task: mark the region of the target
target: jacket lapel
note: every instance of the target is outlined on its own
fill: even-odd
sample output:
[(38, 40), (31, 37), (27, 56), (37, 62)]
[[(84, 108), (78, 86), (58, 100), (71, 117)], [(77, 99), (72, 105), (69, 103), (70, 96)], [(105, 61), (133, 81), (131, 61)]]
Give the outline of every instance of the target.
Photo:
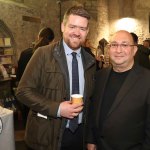
[[(98, 109), (97, 110), (97, 115), (98, 117), (96, 118), (100, 118), (99, 114), (100, 116), (101, 106), (102, 102), (106, 86), (110, 73), (112, 68), (110, 67), (111, 68), (107, 68), (103, 74), (103, 75), (97, 78), (101, 79), (97, 81), (99, 82), (95, 83), (99, 86), (94, 90), (97, 90), (96, 95), (96, 99), (98, 99), (98, 104), (96, 104)], [(96, 119), (97, 123), (96, 122), (97, 126), (99, 126), (99, 121), (100, 120)], [(100, 86), (101, 88), (102, 89), (97, 88), (99, 87), (100, 84), (102, 86)]]
[(137, 70), (137, 66), (134, 66), (134, 68), (132, 68), (123, 84), (119, 92), (118, 93), (114, 102), (112, 105), (112, 106), (109, 111), (107, 117), (116, 109), (117, 109), (117, 108), (122, 101), (126, 99), (123, 98), (128, 94), (129, 90), (133, 88), (135, 83), (136, 83), (137, 79), (138, 81), (139, 79), (140, 78), (142, 74), (141, 75), (140, 71)]
[(82, 46), (81, 52), (82, 60), (84, 71), (86, 70), (90, 67), (95, 63), (95, 59), (93, 58), (94, 57), (90, 55), (92, 54), (90, 54), (84, 50), (84, 49)]
[(58, 62), (62, 72), (64, 76), (65, 81), (66, 93), (66, 98), (67, 100), (70, 99), (70, 85), (69, 87), (70, 83), (69, 85), (69, 79), (68, 81), (69, 77), (69, 73), (68, 70), (66, 57), (65, 55), (64, 48), (62, 42), (60, 42), (55, 46), (54, 51), (54, 56), (57, 61)]

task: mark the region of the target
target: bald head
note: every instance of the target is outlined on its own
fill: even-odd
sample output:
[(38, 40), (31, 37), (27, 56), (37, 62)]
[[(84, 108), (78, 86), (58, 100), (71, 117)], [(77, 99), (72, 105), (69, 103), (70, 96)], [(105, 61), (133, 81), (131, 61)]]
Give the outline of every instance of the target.
[(122, 30), (120, 30), (116, 32), (111, 39), (111, 42), (115, 41), (115, 40), (128, 43), (133, 44), (134, 44), (134, 41), (132, 36), (128, 31)]

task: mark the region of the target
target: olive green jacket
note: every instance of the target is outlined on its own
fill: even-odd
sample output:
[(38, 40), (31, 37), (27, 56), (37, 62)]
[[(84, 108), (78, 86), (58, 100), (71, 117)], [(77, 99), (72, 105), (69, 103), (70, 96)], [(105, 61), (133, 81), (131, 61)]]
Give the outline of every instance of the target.
[[(58, 150), (60, 147), (62, 135), (66, 124), (66, 119), (57, 117), (57, 114), (60, 103), (65, 100), (69, 100), (70, 97), (69, 75), (68, 71), (66, 58), (62, 41), (50, 45), (42, 47), (40, 47), (34, 54), (28, 64), (22, 77), (18, 87), (16, 95), (18, 100), (24, 104), (31, 108), (28, 118), (26, 130), (25, 138), (27, 145), (36, 150)], [(86, 112), (88, 105), (89, 99), (92, 93), (94, 81), (95, 67), (95, 61), (93, 57), (82, 48), (81, 53), (83, 64), (85, 80), (84, 99), (84, 105), (83, 122), (85, 125), (86, 119)], [(47, 116), (47, 119), (37, 116), (37, 112), (43, 115)]]

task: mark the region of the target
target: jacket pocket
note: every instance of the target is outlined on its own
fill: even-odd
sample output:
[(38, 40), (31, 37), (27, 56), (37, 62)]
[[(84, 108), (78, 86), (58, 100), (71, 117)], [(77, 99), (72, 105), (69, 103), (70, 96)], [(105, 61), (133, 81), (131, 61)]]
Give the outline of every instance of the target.
[(35, 115), (37, 114), (29, 114), (29, 116), (26, 129), (25, 139), (27, 142), (28, 143), (37, 144), (45, 146), (52, 144), (52, 140), (53, 134), (54, 134), (52, 129), (53, 123), (53, 121), (49, 119), (50, 120), (42, 118), (41, 118), (37, 116)]
[(46, 70), (45, 72), (44, 79), (44, 83), (42, 83), (44, 87), (44, 88), (41, 89), (45, 91), (41, 92), (48, 98), (56, 101), (59, 101), (64, 97), (65, 93), (64, 94), (65, 90), (65, 83), (63, 74), (61, 72), (53, 70)]
[(48, 70), (45, 72), (45, 76), (44, 79), (45, 77), (44, 83), (45, 81), (45, 87), (48, 89), (60, 89), (60, 88), (64, 82), (64, 77), (62, 73), (57, 71), (52, 70)]

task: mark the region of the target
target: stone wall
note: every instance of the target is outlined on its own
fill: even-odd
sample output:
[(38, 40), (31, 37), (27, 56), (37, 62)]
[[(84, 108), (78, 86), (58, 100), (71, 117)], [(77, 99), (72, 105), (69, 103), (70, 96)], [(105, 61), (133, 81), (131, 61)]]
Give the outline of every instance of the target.
[[(55, 33), (55, 41), (61, 38), (60, 24), (64, 13), (69, 7), (75, 4), (83, 4), (90, 14), (91, 14), (92, 18), (90, 22), (90, 31), (88, 37), (91, 40), (92, 46), (96, 48), (100, 39), (104, 38), (108, 41), (114, 32), (119, 29), (125, 29), (136, 33), (139, 37), (141, 43), (146, 38), (150, 37), (149, 30), (149, 18), (150, 0), (141, 1), (143, 0), (0, 0), (0, 20), (3, 20), (7, 26), (12, 32), (16, 45), (15, 50), (17, 59), (22, 51), (30, 46), (33, 41), (35, 41), (38, 33), (41, 28), (47, 26), (51, 27)], [(130, 22), (125, 20), (124, 26), (117, 26), (119, 20), (124, 17), (129, 17), (134, 21), (134, 25), (130, 24)], [(23, 16), (31, 18), (28, 20), (23, 19)]]
[[(139, 37), (139, 43), (142, 43), (143, 40), (150, 37), (149, 24), (150, 1), (148, 0), (143, 1), (141, 0), (123, 0), (125, 1), (119, 0), (111, 0), (113, 1), (109, 1), (108, 5), (109, 11), (109, 38), (116, 30), (120, 29), (124, 29), (129, 31), (130, 32), (135, 32)], [(118, 26), (117, 26), (119, 23), (119, 21), (122, 21), (122, 24)], [(124, 20), (122, 20), (120, 19), (124, 18)]]
[[(15, 50), (16, 58), (18, 59), (20, 55), (21, 51), (22, 51), (30, 46), (32, 42), (34, 42), (37, 38), (38, 33), (40, 29), (47, 26), (52, 28), (54, 30), (55, 34), (55, 40), (57, 40), (61, 38), (60, 26), (63, 14), (65, 10), (72, 5), (76, 4), (79, 2), (70, 0), (62, 2), (61, 3), (61, 13), (60, 10), (60, 5), (59, 1), (55, 0), (49, 1), (51, 0), (4, 0), (0, 0), (0, 11), (1, 17), (0, 15), (0, 20), (3, 20), (7, 27), (11, 30), (15, 40), (16, 45)], [(28, 20), (23, 19), (24, 15)]]
[(37, 32), (39, 28), (39, 24), (26, 22), (22, 20), (22, 16), (25, 15), (29, 16), (33, 16), (36, 14), (34, 10), (24, 5), (20, 4), (18, 4), (11, 2), (8, 3), (7, 0), (5, 1), (0, 1), (0, 20), (4, 20), (3, 21), (8, 28), (9, 28), (12, 33), (15, 43), (15, 49), (16, 59), (18, 54), (17, 51), (24, 49), (22, 48), (28, 47), (32, 40), (34, 39)]

